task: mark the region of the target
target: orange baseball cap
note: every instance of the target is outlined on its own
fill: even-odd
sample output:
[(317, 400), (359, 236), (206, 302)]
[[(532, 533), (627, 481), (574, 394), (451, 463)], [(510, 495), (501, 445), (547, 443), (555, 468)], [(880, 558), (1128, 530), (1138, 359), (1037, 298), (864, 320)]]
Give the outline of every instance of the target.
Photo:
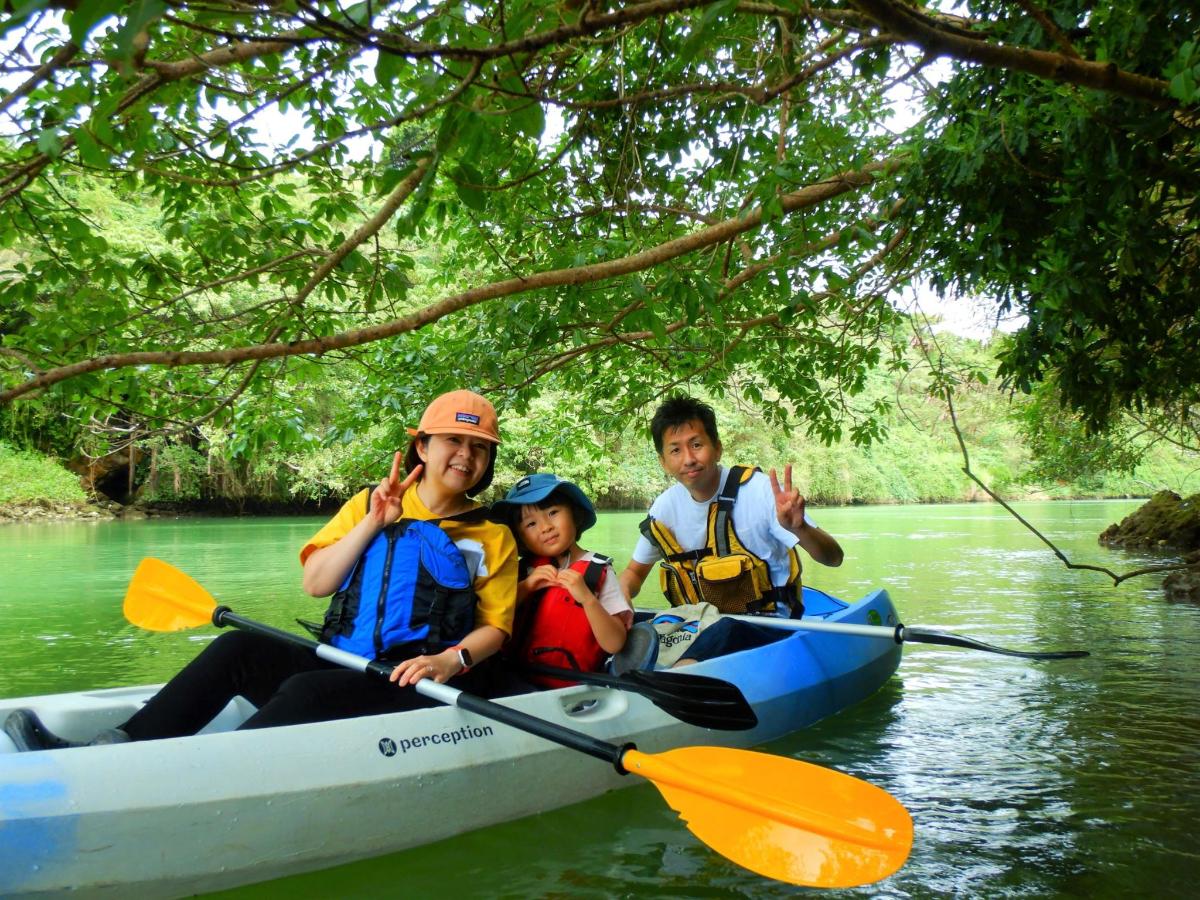
[(478, 436), (497, 444), (501, 442), (498, 427), (498, 418), (492, 403), (482, 396), (469, 390), (456, 390), (439, 396), (431, 402), (425, 410), (416, 429), (410, 428), (406, 429), (410, 436), (441, 434), (469, 434)]

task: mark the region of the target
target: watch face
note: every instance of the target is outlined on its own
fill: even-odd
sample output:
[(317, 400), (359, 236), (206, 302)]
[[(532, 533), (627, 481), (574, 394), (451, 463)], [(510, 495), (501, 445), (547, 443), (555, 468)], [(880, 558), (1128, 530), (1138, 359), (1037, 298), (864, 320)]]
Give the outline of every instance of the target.
[(458, 652), (459, 658), (464, 668), (471, 668), (473, 664), (473, 660), (468, 649), (461, 647)]

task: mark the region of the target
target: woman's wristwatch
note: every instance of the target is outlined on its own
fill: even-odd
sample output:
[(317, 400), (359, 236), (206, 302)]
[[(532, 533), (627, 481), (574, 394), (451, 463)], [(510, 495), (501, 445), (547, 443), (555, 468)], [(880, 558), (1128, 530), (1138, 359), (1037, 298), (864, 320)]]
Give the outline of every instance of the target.
[(468, 649), (464, 646), (460, 644), (450, 648), (451, 650), (456, 651), (461, 667), (460, 674), (468, 672), (473, 665), (473, 659)]

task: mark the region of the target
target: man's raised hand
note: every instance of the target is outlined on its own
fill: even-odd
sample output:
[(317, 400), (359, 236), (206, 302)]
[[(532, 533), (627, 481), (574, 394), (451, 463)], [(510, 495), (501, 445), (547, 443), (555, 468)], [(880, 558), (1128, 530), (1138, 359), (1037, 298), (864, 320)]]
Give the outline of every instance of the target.
[(769, 471), (769, 475), (775, 500), (776, 510), (778, 520), (783, 527), (794, 533), (798, 533), (805, 523), (805, 499), (798, 490), (793, 489), (792, 482), (792, 467), (789, 463), (784, 470), (784, 483), (782, 487), (773, 468)]

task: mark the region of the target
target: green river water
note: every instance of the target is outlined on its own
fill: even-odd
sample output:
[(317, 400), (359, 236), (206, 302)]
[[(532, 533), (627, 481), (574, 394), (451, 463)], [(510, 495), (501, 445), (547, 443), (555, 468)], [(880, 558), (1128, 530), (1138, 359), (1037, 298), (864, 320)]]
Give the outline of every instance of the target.
[[(847, 562), (837, 571), (810, 564), (805, 581), (847, 599), (887, 586), (905, 622), (949, 630), (1013, 648), (1089, 648), (1091, 659), (1039, 663), (954, 648), (908, 645), (897, 677), (869, 700), (769, 749), (848, 772), (890, 791), (908, 807), (916, 823), (913, 853), (902, 871), (880, 884), (827, 897), (1193, 897), (1200, 888), (1200, 852), (1195, 835), (1200, 817), (1200, 606), (1167, 603), (1160, 590), (1161, 576), (1140, 577), (1114, 588), (1102, 574), (1069, 570), (1004, 510), (991, 504), (814, 509), (814, 518), (843, 542)], [(289, 628), (295, 615), (317, 615), (323, 606), (300, 592), (297, 549), (320, 525), (319, 519), (159, 519), (133, 523), (16, 525), (0, 528), (1, 697), (164, 681), (213, 637), (211, 629), (166, 635), (142, 633), (122, 620), (120, 604), (129, 577), (142, 556), (157, 555), (189, 572), (218, 598), (246, 615)], [(227, 892), (229, 897), (771, 897), (813, 893), (761, 879), (723, 860), (693, 839), (652, 787), (644, 783), (582, 804), (375, 860)], [(1167, 557), (1114, 552), (1097, 546), (1096, 534), (1137, 507), (1128, 502), (1020, 503), (1016, 508), (1075, 561), (1126, 571)], [(583, 543), (625, 562), (640, 513), (608, 513)]]

